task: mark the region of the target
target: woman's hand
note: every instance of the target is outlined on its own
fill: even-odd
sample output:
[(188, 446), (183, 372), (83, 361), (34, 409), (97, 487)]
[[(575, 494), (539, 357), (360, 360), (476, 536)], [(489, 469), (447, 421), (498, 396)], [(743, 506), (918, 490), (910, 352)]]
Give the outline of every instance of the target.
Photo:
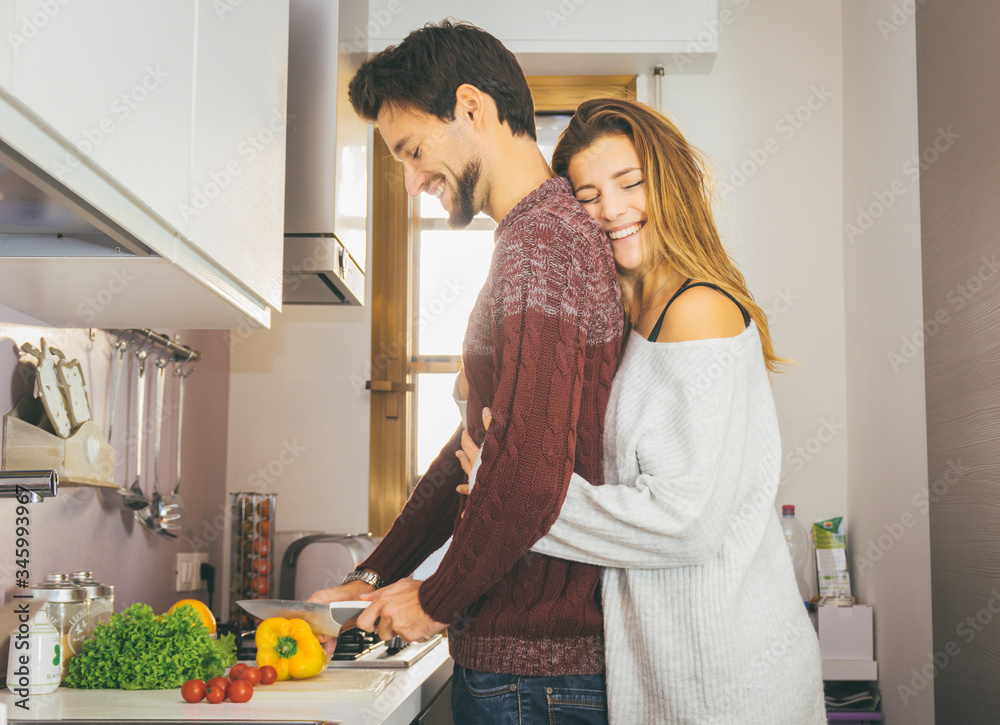
[[(456, 454), (460, 461), (463, 469), (468, 476), (471, 472), (475, 461), (480, 451), (480, 447), (476, 445), (468, 431), (464, 430), (462, 436), (462, 450), (458, 451)], [(492, 417), (488, 408), (483, 408), (482, 415), (483, 423), (486, 430), (488, 430)], [(463, 484), (456, 487), (456, 490), (463, 495), (468, 495), (472, 487), (468, 484)]]

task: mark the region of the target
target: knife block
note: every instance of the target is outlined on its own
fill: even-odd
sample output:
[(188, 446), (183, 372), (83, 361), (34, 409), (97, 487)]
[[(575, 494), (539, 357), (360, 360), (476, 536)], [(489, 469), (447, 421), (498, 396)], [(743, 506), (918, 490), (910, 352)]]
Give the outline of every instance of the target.
[(60, 485), (76, 485), (118, 488), (114, 480), (114, 450), (104, 437), (98, 425), (92, 420), (81, 423), (66, 440), (35, 425), (18, 416), (24, 407), (20, 403), (3, 418), (3, 442), (0, 470), (56, 470)]

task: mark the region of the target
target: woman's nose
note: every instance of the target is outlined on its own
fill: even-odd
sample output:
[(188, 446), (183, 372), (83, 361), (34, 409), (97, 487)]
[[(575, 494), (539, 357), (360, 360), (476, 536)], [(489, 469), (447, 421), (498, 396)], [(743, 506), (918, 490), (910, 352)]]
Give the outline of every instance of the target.
[(613, 195), (606, 195), (603, 198), (601, 209), (602, 217), (608, 221), (613, 221), (621, 216), (625, 212), (626, 205)]

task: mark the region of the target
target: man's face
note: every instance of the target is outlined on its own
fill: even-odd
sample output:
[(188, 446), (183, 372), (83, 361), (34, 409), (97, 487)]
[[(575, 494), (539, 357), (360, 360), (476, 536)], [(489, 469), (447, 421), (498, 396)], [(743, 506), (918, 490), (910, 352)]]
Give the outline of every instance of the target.
[(458, 117), (450, 123), (411, 107), (402, 108), (383, 106), (377, 117), (377, 125), (387, 145), (395, 157), (403, 163), (406, 191), (414, 197), (423, 192), (437, 197), (449, 215), (449, 226), (458, 229), (466, 227), (481, 210), (485, 201), (485, 185), (482, 180), (483, 164), (471, 134)]

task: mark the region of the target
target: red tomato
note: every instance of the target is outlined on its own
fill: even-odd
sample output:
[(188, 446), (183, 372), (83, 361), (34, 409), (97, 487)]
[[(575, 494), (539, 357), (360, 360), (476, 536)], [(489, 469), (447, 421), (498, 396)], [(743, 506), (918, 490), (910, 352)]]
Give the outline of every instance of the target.
[(257, 538), (253, 544), (253, 550), (255, 554), (266, 557), (269, 552), (269, 540), (266, 538)]
[(277, 670), (272, 666), (266, 665), (260, 668), (260, 683), (264, 685), (270, 685), (277, 681)]
[(263, 575), (267, 575), (270, 570), (270, 564), (269, 560), (261, 558), (257, 558), (254, 564), (255, 571), (259, 574)]
[(239, 672), (238, 673), (236, 679), (240, 681), (245, 681), (249, 682), (251, 686), (256, 686), (261, 680), (261, 671), (256, 667), (248, 666)]
[(199, 679), (193, 679), (184, 683), (181, 689), (181, 695), (186, 702), (193, 703), (199, 702), (205, 698), (206, 690), (206, 683)]
[(234, 681), (230, 686), (228, 692), (228, 696), (231, 701), (235, 703), (241, 703), (249, 701), (252, 697), (253, 693), (253, 685), (246, 679)]
[(262, 595), (266, 595), (269, 590), (269, 584), (268, 577), (264, 576), (255, 576), (253, 579), (253, 588), (255, 592)]
[(239, 679), (239, 673), (249, 667), (249, 665), (245, 663), (237, 663), (231, 667), (227, 677), (232, 681)]
[(209, 680), (207, 684), (211, 688), (216, 688), (222, 691), (224, 700), (231, 682), (230, 679), (222, 676), (218, 676)]
[(226, 698), (226, 691), (220, 687), (209, 686), (206, 690), (205, 699), (212, 704), (219, 704)]

